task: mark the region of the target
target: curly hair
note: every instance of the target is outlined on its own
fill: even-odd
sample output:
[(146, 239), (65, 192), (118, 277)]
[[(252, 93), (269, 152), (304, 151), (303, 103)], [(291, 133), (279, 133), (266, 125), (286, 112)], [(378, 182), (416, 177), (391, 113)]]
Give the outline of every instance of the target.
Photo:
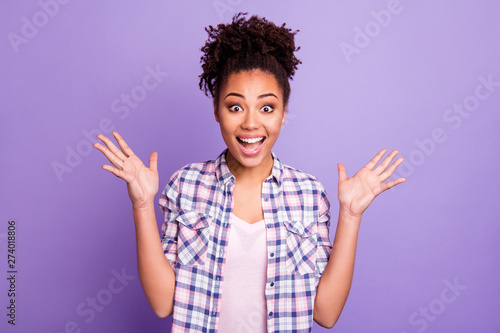
[(285, 105), (287, 105), (290, 93), (290, 85), (288, 79), (293, 79), (297, 66), (301, 61), (295, 57), (294, 52), (301, 48), (295, 47), (294, 36), (300, 30), (293, 31), (285, 27), (286, 22), (280, 27), (262, 17), (254, 15), (247, 20), (244, 16), (248, 14), (240, 12), (234, 16), (231, 23), (225, 24), (220, 24), (215, 28), (211, 25), (205, 29), (209, 36), (205, 44), (200, 50), (204, 53), (201, 60), (203, 72), (200, 76), (199, 87), (207, 96), (212, 95), (215, 107), (218, 103), (219, 92), (222, 86), (226, 84), (230, 74), (257, 69), (272, 74), (276, 79), (282, 91)]

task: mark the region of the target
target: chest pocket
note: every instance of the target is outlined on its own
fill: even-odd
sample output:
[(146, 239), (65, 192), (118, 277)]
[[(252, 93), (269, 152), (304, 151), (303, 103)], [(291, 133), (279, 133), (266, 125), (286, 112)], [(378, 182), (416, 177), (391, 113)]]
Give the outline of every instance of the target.
[(285, 221), (284, 224), (287, 231), (286, 241), (287, 245), (286, 264), (287, 271), (297, 274), (304, 275), (310, 273), (314, 273), (315, 271), (317, 252), (317, 223), (314, 221), (309, 222), (301, 221)]
[(180, 223), (179, 224), (177, 244), (178, 244), (177, 253), (177, 261), (181, 264), (191, 266), (204, 265), (207, 259), (207, 251), (209, 242), (210, 230), (212, 219), (209, 215), (192, 211), (187, 211), (181, 210), (175, 220)]

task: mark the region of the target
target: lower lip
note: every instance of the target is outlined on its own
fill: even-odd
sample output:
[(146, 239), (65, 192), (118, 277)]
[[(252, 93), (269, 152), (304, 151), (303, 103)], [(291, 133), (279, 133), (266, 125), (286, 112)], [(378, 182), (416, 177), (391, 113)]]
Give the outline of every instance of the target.
[(246, 156), (251, 157), (259, 154), (262, 149), (263, 148), (265, 139), (264, 139), (258, 148), (252, 151), (247, 150), (243, 147), (239, 141), (238, 140), (238, 145), (242, 153)]

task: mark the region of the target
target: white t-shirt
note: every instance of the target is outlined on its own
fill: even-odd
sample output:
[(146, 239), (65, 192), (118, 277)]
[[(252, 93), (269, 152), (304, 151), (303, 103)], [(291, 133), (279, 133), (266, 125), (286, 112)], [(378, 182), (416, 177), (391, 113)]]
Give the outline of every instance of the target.
[(218, 332), (225, 333), (263, 333), (267, 332), (266, 317), (267, 311), (266, 306), (265, 287), (267, 272), (266, 225), (264, 220), (250, 224), (231, 214), (229, 238), (226, 252), (227, 256), (223, 274), (221, 305)]

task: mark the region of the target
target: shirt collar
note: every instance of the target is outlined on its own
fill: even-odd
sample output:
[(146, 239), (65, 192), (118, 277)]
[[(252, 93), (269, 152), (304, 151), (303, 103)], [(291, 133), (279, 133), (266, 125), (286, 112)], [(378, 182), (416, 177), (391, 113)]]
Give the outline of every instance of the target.
[[(235, 180), (235, 178), (230, 171), (227, 165), (226, 158), (226, 154), (228, 150), (227, 147), (217, 158), (215, 161), (216, 171), (215, 169), (217, 179), (221, 185), (225, 185), (229, 180), (233, 179), (233, 183)], [(273, 159), (273, 167), (271, 176), (278, 185), (281, 186), (283, 174), (283, 165), (276, 155), (272, 152), (271, 152)]]

